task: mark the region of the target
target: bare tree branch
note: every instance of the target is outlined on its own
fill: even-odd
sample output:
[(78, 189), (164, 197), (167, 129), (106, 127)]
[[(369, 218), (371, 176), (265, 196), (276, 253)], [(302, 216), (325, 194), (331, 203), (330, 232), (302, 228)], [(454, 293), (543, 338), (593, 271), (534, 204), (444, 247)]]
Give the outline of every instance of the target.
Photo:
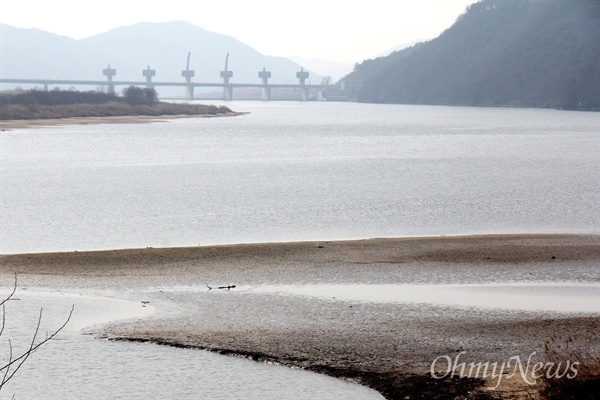
[[(7, 363), (0, 367), (0, 372), (4, 370), (0, 386), (0, 392), (5, 384), (13, 378), (16, 373), (30, 356), (34, 352), (46, 343), (54, 338), (58, 333), (62, 331), (71, 319), (74, 309), (74, 304), (65, 322), (56, 330), (53, 333), (37, 343), (36, 340), (40, 329), (43, 313), (43, 308), (40, 308), (38, 320), (35, 330), (28, 349), (24, 353), (13, 359), (13, 348), (10, 339), (8, 339), (9, 347), (9, 358)], [(2, 306), (2, 326), (0, 330), (0, 337), (4, 330), (6, 315), (5, 305), (6, 301), (11, 300), (16, 291), (17, 285), (17, 276), (15, 273), (15, 281), (12, 293), (0, 302)]]
[(15, 272), (15, 278), (14, 282), (13, 289), (10, 295), (7, 296), (7, 297), (0, 301), (0, 305), (4, 305), (7, 301), (11, 300), (13, 296), (16, 292), (17, 286), (17, 275)]
[(12, 298), (16, 292), (17, 286), (17, 275), (15, 272), (15, 279), (12, 292), (5, 298), (1, 301), (0, 302), (0, 306), (2, 306), (2, 324), (0, 328), (0, 337), (1, 337), (5, 327), (5, 318), (6, 314), (5, 303), (10, 300), (12, 300)]
[(1, 337), (4, 330), (5, 324), (5, 315), (6, 313), (5, 306), (6, 305), (2, 304), (2, 324), (0, 330), (0, 337)]
[[(13, 353), (12, 343), (10, 339), (8, 339), (9, 347), (9, 363), (12, 361)], [(7, 368), (2, 379), (2, 383), (0, 385), (2, 385), (6, 381), (6, 377), (7, 377), (10, 370), (10, 368)], [(1, 390), (1, 386), (0, 386), (0, 390)]]

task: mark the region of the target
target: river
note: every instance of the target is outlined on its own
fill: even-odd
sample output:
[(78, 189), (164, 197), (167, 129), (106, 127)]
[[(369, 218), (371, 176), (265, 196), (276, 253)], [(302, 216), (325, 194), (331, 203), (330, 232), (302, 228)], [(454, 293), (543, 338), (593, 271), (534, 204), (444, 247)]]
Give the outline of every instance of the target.
[[(0, 136), (0, 254), (264, 242), (501, 233), (600, 233), (600, 114), (553, 110), (356, 104), (352, 103), (233, 102), (226, 105), (247, 115), (224, 118), (187, 118), (151, 124), (61, 126), (1, 132)], [(205, 353), (138, 344), (112, 343), (78, 335), (79, 327), (124, 316), (119, 313), (97, 314), (109, 306), (103, 293), (77, 300), (78, 307), (96, 318), (78, 323), (33, 357), (8, 390), (19, 394), (16, 398), (34, 398), (43, 392), (47, 398), (135, 399), (140, 398), (196, 398), (199, 392), (215, 399), (237, 398), (241, 390), (248, 399), (325, 399), (324, 392), (337, 399), (380, 398), (375, 392), (322, 376)], [(65, 301), (73, 302), (72, 293), (29, 293), (22, 317), (36, 314), (39, 302), (62, 317)], [(17, 337), (24, 338), (31, 332), (31, 320), (19, 320)], [(177, 380), (160, 379), (177, 369)]]

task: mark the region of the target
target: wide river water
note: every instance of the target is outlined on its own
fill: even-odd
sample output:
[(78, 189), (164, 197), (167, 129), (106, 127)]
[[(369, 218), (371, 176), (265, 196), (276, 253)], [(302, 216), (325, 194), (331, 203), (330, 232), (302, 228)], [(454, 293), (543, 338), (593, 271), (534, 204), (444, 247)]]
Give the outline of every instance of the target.
[(341, 103), (235, 102), (227, 105), (238, 111), (250, 111), (248, 115), (228, 118), (186, 119), (143, 125), (84, 125), (10, 131), (0, 134), (0, 215), (0, 253), (205, 245), (210, 244), (495, 233), (600, 233), (600, 113), (528, 109), (440, 107)]
[[(12, 253), (200, 245), (234, 243), (498, 233), (600, 233), (600, 113), (549, 110), (382, 105), (345, 103), (233, 102), (226, 105), (249, 114), (230, 118), (190, 118), (150, 124), (81, 125), (7, 131), (0, 133), (0, 254)], [(69, 304), (76, 303), (79, 313), (62, 337), (36, 353), (7, 389), (19, 399), (50, 398), (136, 399), (157, 398), (195, 399), (202, 393), (214, 399), (276, 399), (379, 399), (378, 394), (355, 385), (312, 374), (205, 353), (138, 344), (112, 343), (77, 335), (79, 328), (111, 319), (128, 317), (128, 305), (102, 296), (74, 298), (69, 293), (29, 293), (21, 298), (19, 320), (7, 320), (22, 330), (4, 332), (21, 342), (29, 341), (39, 304), (45, 304), (49, 331), (64, 316)], [(347, 296), (349, 287), (328, 288), (325, 296)], [(299, 295), (319, 293), (319, 288), (282, 288)], [(177, 370), (177, 380), (164, 379)], [(431, 290), (459, 290), (432, 286)], [(407, 301), (398, 298), (372, 301)]]

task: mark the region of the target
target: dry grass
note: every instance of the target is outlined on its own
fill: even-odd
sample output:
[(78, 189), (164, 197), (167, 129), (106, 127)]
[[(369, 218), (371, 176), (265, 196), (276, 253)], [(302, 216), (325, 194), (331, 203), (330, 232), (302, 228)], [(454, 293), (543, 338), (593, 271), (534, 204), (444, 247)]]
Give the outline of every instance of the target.
[(189, 115), (215, 115), (231, 113), (231, 110), (226, 107), (220, 107), (209, 105), (164, 103), (162, 102), (151, 105), (140, 105), (134, 106), (120, 102), (110, 102), (101, 104), (44, 105), (35, 104), (31, 105), (6, 104), (0, 107), (0, 120), (16, 120), (55, 119), (79, 117), (102, 117), (125, 116), (140, 116)]
[[(551, 337), (545, 341), (544, 348), (547, 362), (543, 370), (544, 374), (543, 384), (540, 393), (544, 399), (582, 399), (600, 399), (600, 352), (597, 347), (598, 343), (592, 345), (578, 346), (572, 337), (562, 338)], [(557, 369), (564, 372), (566, 368), (570, 368), (570, 373), (565, 375), (561, 378), (557, 378)]]

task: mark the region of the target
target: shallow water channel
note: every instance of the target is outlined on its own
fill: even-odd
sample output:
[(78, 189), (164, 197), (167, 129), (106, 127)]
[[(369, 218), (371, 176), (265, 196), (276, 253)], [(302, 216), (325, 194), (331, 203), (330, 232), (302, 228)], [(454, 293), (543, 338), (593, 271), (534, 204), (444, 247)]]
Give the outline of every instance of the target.
[(600, 313), (600, 283), (559, 282), (530, 282), (526, 283), (455, 284), (418, 285), (412, 284), (326, 284), (263, 286), (252, 290), (261, 293), (272, 293), (313, 297), (335, 300), (393, 303), (420, 303), (444, 306), (463, 307), (492, 308), (507, 310), (564, 312), (569, 313)]

